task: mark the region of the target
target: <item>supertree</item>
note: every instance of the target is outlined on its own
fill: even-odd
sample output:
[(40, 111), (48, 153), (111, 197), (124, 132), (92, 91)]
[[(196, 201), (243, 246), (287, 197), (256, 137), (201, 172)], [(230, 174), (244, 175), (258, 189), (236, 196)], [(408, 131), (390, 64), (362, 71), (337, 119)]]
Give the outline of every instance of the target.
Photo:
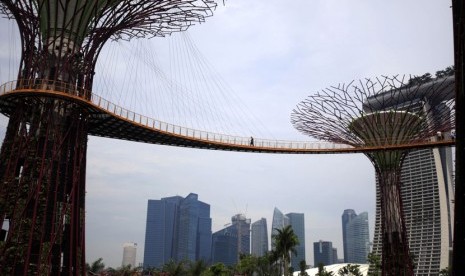
[(384, 149), (389, 146), (412, 144), (429, 139), (439, 139), (449, 134), (454, 125), (454, 103), (453, 98), (454, 78), (450, 77), (433, 80), (426, 83), (419, 83), (404, 77), (395, 76), (370, 79), (329, 88), (309, 97), (297, 105), (291, 116), (291, 121), (295, 128), (305, 134), (321, 140), (347, 144), (357, 148), (366, 148), (365, 154), (375, 167), (380, 199), (381, 230), (382, 236), (382, 274), (390, 276), (413, 275), (413, 264), (409, 251), (400, 190), (400, 174), (403, 161), (409, 148), (392, 150)]
[[(0, 222), (2, 231), (0, 237), (0, 275), (85, 275), (85, 179), (87, 140), (90, 114), (74, 103), (58, 98), (48, 98), (36, 93), (32, 95), (17, 95), (1, 102), (1, 112), (10, 117), (0, 154)], [(104, 44), (112, 40), (128, 40), (135, 38), (162, 36), (185, 30), (193, 24), (201, 22), (211, 15), (217, 4), (212, 0), (0, 0), (0, 13), (17, 23), (21, 41), (21, 57), (16, 89), (26, 88), (38, 91), (45, 88), (90, 99), (96, 62)]]

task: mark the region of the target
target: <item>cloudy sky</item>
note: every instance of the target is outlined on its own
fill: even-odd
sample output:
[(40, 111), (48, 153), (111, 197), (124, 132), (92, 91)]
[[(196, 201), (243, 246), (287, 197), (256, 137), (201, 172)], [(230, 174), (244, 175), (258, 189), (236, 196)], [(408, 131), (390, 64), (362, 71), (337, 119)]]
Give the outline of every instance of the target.
[[(379, 0), (252, 0), (230, 0), (217, 8), (214, 16), (189, 30), (189, 35), (198, 49), (226, 84), (228, 95), (222, 95), (228, 109), (233, 97), (250, 118), (251, 126), (266, 129), (250, 133), (258, 137), (289, 140), (309, 140), (290, 125), (289, 117), (292, 109), (307, 96), (329, 86), (362, 78), (384, 75), (433, 73), (453, 64), (452, 23), (450, 1), (436, 0), (385, 1)], [(122, 244), (129, 241), (138, 243), (137, 261), (142, 263), (143, 255), (147, 200), (176, 195), (185, 196), (192, 192), (198, 194), (200, 200), (210, 204), (214, 231), (223, 228), (234, 214), (243, 213), (254, 221), (266, 217), (270, 228), (274, 206), (285, 212), (300, 212), (305, 213), (307, 262), (313, 264), (312, 243), (319, 240), (332, 241), (342, 259), (342, 241), (341, 216), (344, 209), (352, 208), (358, 213), (366, 210), (369, 214), (372, 239), (375, 205), (375, 181), (373, 166), (363, 154), (341, 155), (280, 155), (225, 152), (169, 147), (90, 137), (88, 150), (86, 240), (87, 258), (89, 262), (101, 257), (108, 266), (119, 267), (122, 260)], [(152, 53), (163, 52), (156, 47), (161, 40), (177, 41), (175, 35), (171, 38), (153, 38), (149, 42), (111, 43), (106, 45), (96, 76), (99, 84), (125, 74), (130, 60), (115, 61), (109, 70), (104, 62), (111, 59), (111, 53), (145, 51)], [(15, 57), (18, 52), (14, 26), (2, 17), (0, 21), (0, 82), (15, 78)], [(129, 99), (104, 90), (112, 85), (100, 85), (97, 94), (114, 99), (121, 99), (116, 103), (132, 109)], [(150, 70), (136, 74), (133, 80), (154, 78)], [(135, 105), (136, 111), (145, 114), (150, 108)], [(126, 91), (138, 90), (130, 85), (134, 82), (126, 80)], [(216, 98), (209, 93), (198, 98)], [(149, 102), (152, 109), (158, 109), (157, 103)], [(219, 99), (214, 105), (221, 105)]]

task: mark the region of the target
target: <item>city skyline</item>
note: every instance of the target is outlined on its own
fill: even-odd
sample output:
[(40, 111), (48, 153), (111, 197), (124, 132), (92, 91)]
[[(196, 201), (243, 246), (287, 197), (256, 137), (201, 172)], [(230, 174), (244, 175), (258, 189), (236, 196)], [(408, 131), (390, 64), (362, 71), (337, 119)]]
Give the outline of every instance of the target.
[[(435, 1), (337, 1), (294, 1), (283, 6), (279, 1), (254, 2), (238, 0), (226, 2), (226, 6), (219, 6), (211, 20), (192, 28), (189, 32), (199, 48), (236, 93), (265, 124), (276, 139), (307, 139), (295, 131), (289, 123), (289, 114), (298, 102), (310, 94), (323, 88), (365, 77), (384, 75), (433, 73), (453, 64), (451, 3)], [(139, 243), (138, 251), (143, 252), (146, 206), (147, 199), (194, 192), (201, 195), (203, 200), (210, 203), (214, 231), (223, 227), (234, 213), (244, 213), (253, 220), (264, 217), (270, 222), (274, 206), (305, 213), (307, 241), (331, 240), (341, 253), (342, 247), (340, 212), (348, 208), (369, 211), (370, 231), (374, 230), (375, 199), (374, 172), (368, 160), (359, 154), (351, 155), (314, 156), (268, 155), (205, 151), (144, 144), (90, 137), (88, 148), (86, 214), (87, 261), (92, 262), (101, 256), (108, 266), (118, 267), (121, 263), (122, 242), (130, 240)], [(0, 80), (4, 82), (15, 79), (18, 68), (9, 69), (9, 56), (15, 54), (15, 44), (0, 42)], [(7, 38), (15, 37), (14, 26), (2, 17), (0, 24), (0, 35)], [(307, 263), (314, 263), (311, 242), (307, 242)], [(104, 47), (103, 54), (113, 47), (130, 47), (123, 43), (110, 43)], [(162, 39), (152, 39), (147, 42), (146, 47), (152, 47), (151, 43)], [(97, 70), (95, 77), (102, 78), (102, 72)], [(137, 263), (141, 262), (142, 254), (138, 254)], [(3, 118), (1, 125), (6, 126)]]

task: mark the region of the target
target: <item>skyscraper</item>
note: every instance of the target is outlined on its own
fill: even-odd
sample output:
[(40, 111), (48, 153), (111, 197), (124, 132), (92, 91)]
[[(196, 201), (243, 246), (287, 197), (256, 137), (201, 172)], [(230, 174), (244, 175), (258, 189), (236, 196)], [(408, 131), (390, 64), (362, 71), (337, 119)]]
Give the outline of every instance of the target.
[(347, 243), (346, 230), (346, 226), (356, 215), (355, 211), (352, 209), (345, 209), (342, 216), (342, 224), (343, 242), (343, 246), (344, 262), (348, 262)]
[(319, 242), (315, 242), (313, 243), (314, 255), (314, 266), (318, 266), (320, 263), (324, 265), (330, 265), (336, 263), (337, 263), (337, 250), (332, 246), (332, 242), (328, 241), (324, 241), (320, 240)]
[(251, 245), (251, 254), (258, 257), (264, 256), (267, 251), (268, 253), (268, 238), (267, 223), (265, 218), (261, 218), (261, 219), (251, 224), (251, 236), (252, 240)]
[[(273, 216), (272, 226), (271, 235), (272, 237), (277, 234), (277, 230), (275, 229), (282, 229), (286, 226), (289, 225), (289, 218), (282, 213), (279, 209), (275, 207), (274, 209)], [(272, 240), (271, 246), (273, 250), (275, 247)]]
[(301, 260), (306, 260), (305, 245), (305, 228), (304, 213), (289, 213), (285, 216), (289, 218), (289, 223), (298, 239), (299, 243), (300, 244), (295, 247), (297, 255), (291, 254), (291, 268), (292, 266), (296, 272), (299, 268), (299, 264)]
[(231, 225), (212, 234), (212, 259), (213, 263), (220, 262), (226, 265), (234, 265), (238, 262), (240, 254), (250, 254), (250, 225), (251, 221), (242, 214), (237, 214), (231, 218)]
[(123, 244), (123, 255), (122, 266), (126, 266), (130, 265), (132, 268), (136, 267), (136, 257), (137, 247), (137, 243), (130, 242), (128, 243)]
[[(367, 263), (367, 258), (370, 248), (369, 232), (368, 219), (368, 213), (364, 212), (358, 215), (357, 216), (354, 210), (345, 210), (342, 216), (343, 228), (343, 233), (345, 233), (345, 237), (343, 234), (343, 242), (345, 255), (344, 256), (344, 262), (349, 263), (358, 263), (360, 264)], [(347, 220), (343, 220), (346, 218), (351, 218)]]
[(192, 260), (190, 261), (203, 260), (209, 263), (211, 254), (211, 229), (210, 206), (198, 200), (198, 195), (191, 193), (185, 198), (178, 196), (163, 198), (160, 200), (149, 200), (148, 204), (144, 255), (144, 268), (153, 267), (160, 267), (170, 260), (180, 261), (183, 260)]
[[(453, 217), (453, 165), (451, 148), (415, 149), (407, 155), (404, 161), (401, 174), (401, 196), (410, 251), (415, 265), (415, 275), (438, 275), (441, 268), (449, 267), (450, 253), (452, 247)], [(377, 200), (375, 230), (373, 246), (373, 253), (381, 256), (382, 249), (381, 236), (379, 187), (377, 182)], [(417, 100), (416, 107), (424, 109), (430, 108), (439, 109), (445, 108), (443, 104), (438, 104), (428, 97), (428, 88), (423, 96)], [(452, 99), (455, 91), (451, 89), (447, 91)], [(431, 83), (426, 83), (426, 87), (434, 85)], [(380, 100), (373, 97), (374, 101)], [(441, 135), (449, 135), (447, 132)]]

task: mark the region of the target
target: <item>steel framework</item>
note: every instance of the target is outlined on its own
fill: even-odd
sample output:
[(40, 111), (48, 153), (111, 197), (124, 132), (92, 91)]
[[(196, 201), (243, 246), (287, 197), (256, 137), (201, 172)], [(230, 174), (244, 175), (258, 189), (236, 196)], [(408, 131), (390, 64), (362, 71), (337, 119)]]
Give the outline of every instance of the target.
[[(76, 103), (63, 99), (35, 96), (17, 97), (9, 102), (11, 112), (6, 134), (0, 153), (0, 275), (85, 275), (85, 177), (87, 140), (89, 124), (89, 112)], [(21, 57), (18, 79), (43, 86), (42, 89), (55, 90), (54, 82), (66, 83), (75, 90), (73, 94), (90, 99), (93, 80), (96, 62), (103, 45), (110, 40), (128, 40), (135, 38), (162, 36), (178, 31), (183, 31), (193, 24), (204, 21), (206, 17), (211, 16), (216, 4), (213, 0), (59, 0), (0, 0), (0, 13), (17, 22), (21, 40)]]
[[(454, 102), (450, 95), (449, 78), (438, 79), (424, 84), (409, 85), (409, 79), (402, 77), (384, 77), (373, 80), (369, 79), (355, 83), (328, 88), (317, 94), (309, 97), (297, 105), (291, 116), (291, 120), (295, 128), (305, 134), (323, 140), (348, 144), (355, 147), (382, 146), (408, 143), (431, 137), (438, 139), (451, 135), (450, 130), (455, 126), (454, 115)], [(400, 174), (403, 160), (409, 150), (400, 150), (364, 152), (375, 167), (381, 201), (382, 261), (382, 274), (388, 276), (413, 275), (413, 265), (408, 246), (400, 190)]]

